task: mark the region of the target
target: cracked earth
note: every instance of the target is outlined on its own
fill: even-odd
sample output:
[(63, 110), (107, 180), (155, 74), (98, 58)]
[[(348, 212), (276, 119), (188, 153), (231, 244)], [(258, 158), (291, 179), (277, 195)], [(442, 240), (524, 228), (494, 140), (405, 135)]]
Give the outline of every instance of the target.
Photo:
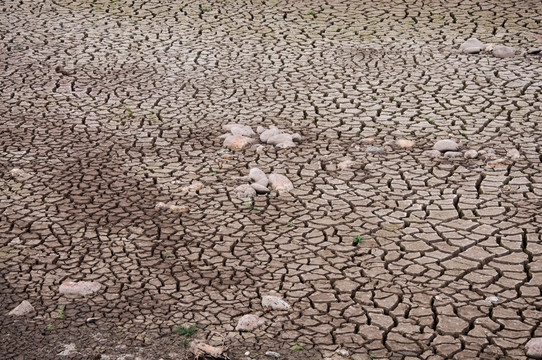
[[(0, 5), (0, 172), (1, 178), (0, 209), (0, 352), (5, 359), (188, 359), (192, 357), (174, 330), (181, 324), (198, 326), (193, 339), (227, 347), (230, 359), (263, 359), (269, 349), (289, 359), (526, 359), (524, 345), (530, 338), (542, 336), (542, 247), (541, 243), (542, 167), (542, 57), (524, 52), (542, 44), (542, 4), (538, 1), (246, 1), (171, 1), (78, 0), (4, 1)], [(283, 150), (268, 146), (234, 151), (223, 148), (222, 126), (231, 123), (279, 128), (303, 136), (297, 147)], [(251, 203), (237, 198), (231, 193), (252, 167), (288, 176), (295, 188), (291, 192), (256, 195)], [(424, 154), (440, 139), (453, 139), (462, 148), (494, 152), (494, 159), (429, 157)], [(485, 53), (465, 55), (457, 48), (470, 37), (516, 48), (516, 56), (500, 59)], [(96, 281), (101, 289), (84, 297), (69, 297), (58, 292), (61, 284), (68, 281)], [(265, 311), (260, 303), (264, 295), (279, 295), (292, 306), (291, 311)], [(238, 320), (245, 314), (259, 315), (265, 322), (251, 333), (234, 331)], [(26, 299), (35, 309), (25, 317), (6, 314)], [(398, 138), (413, 141), (413, 147), (396, 147)], [(514, 148), (520, 156), (506, 156)], [(351, 166), (337, 166), (350, 158)]]

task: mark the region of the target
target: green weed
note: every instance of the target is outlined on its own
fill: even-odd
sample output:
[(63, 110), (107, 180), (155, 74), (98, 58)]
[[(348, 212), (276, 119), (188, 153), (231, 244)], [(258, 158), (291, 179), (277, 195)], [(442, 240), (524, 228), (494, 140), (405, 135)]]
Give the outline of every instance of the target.
[(361, 235), (357, 235), (353, 237), (353, 245), (356, 245), (362, 242), (363, 241), (363, 237)]

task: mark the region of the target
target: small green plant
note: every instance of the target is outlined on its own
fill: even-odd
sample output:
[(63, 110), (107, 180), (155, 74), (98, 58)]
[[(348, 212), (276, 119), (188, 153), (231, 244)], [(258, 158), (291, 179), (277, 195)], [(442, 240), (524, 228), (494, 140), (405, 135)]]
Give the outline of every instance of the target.
[(294, 226), (294, 222), (292, 221), (291, 221), (287, 223), (288, 228), (289, 227), (293, 227)]
[(373, 354), (369, 354), (370, 359), (374, 359), (375, 357), (375, 355)]
[(363, 237), (361, 235), (357, 235), (353, 237), (353, 244), (356, 245), (362, 242), (363, 241)]
[(311, 10), (306, 13), (309, 15), (314, 15), (317, 13), (313, 10)]
[(252, 200), (248, 200), (244, 202), (244, 205), (252, 210), (258, 210), (259, 208), (254, 205), (254, 201)]
[(276, 0), (273, 4), (274, 7), (278, 6), (279, 2), (277, 1)]
[(172, 252), (171, 250), (167, 249), (163, 251), (163, 254), (165, 258), (168, 258), (175, 257), (175, 256)]
[(396, 96), (391, 96), (389, 97), (390, 101), (394, 101), (395, 97)]
[(435, 119), (433, 118), (431, 118), (427, 120), (428, 123), (433, 124), (435, 123)]
[(200, 4), (199, 8), (201, 13), (203, 13), (211, 11), (211, 9), (210, 8), (202, 7)]
[(64, 312), (65, 308), (64, 305), (60, 305), (59, 308), (58, 312), (57, 317), (62, 320), (64, 319)]
[(187, 347), (189, 345), (190, 341), (190, 339), (185, 337), (181, 339), (180, 344), (183, 347)]
[(47, 326), (47, 330), (50, 331), (54, 330), (53, 329), (53, 327), (52, 323), (49, 323)]
[(303, 345), (298, 343), (299, 342), (295, 341), (293, 346), (292, 347), (293, 350), (298, 350), (300, 351), (304, 349)]
[(186, 326), (184, 325), (179, 325), (175, 331), (176, 334), (184, 336), (185, 338), (189, 338), (197, 332), (197, 326), (195, 325)]
[(376, 101), (377, 99), (377, 97), (373, 95), (372, 98), (373, 101)]

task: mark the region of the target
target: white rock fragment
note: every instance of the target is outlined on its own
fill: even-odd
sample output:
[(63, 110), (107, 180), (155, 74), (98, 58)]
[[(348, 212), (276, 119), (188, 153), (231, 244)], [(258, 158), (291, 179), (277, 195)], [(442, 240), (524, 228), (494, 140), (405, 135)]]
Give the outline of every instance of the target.
[(264, 324), (264, 320), (259, 317), (255, 315), (249, 314), (242, 316), (239, 320), (235, 329), (237, 331), (252, 331)]
[(526, 355), (531, 358), (538, 359), (542, 359), (542, 337), (536, 337), (538, 338), (533, 338), (528, 341), (525, 345), (525, 347)]
[(454, 141), (449, 139), (444, 139), (446, 140), (440, 140), (435, 143), (433, 147), (434, 150), (437, 150), (442, 152), (451, 151), (456, 151), (459, 149), (459, 145)]
[(489, 303), (495, 303), (499, 301), (498, 297), (494, 296), (488, 296), (490, 297), (486, 297), (485, 301)]
[(427, 150), (422, 153), (422, 154), (431, 158), (437, 158), (441, 156), (441, 152), (437, 150)]
[(471, 54), (478, 53), (486, 49), (486, 45), (482, 43), (482, 42), (475, 38), (470, 38), (461, 45), (459, 49), (462, 53), (467, 54)]
[(293, 142), (297, 142), (298, 143), (302, 141), (302, 138), (300, 134), (298, 133), (293, 133), (292, 135), (291, 133), (292, 139)]
[(181, 189), (182, 192), (191, 192), (191, 191), (195, 192), (200, 190), (203, 188), (203, 184), (199, 182), (195, 182), (191, 184), (191, 185), (183, 187)]
[(276, 352), (272, 351), (268, 351), (264, 354), (266, 355), (264, 356), (273, 357), (277, 359), (281, 358), (280, 357), (280, 354)]
[(452, 158), (459, 158), (463, 157), (463, 153), (456, 151), (448, 151), (444, 153), (444, 157), (447, 158), (451, 159)]
[(270, 175), (269, 175), (268, 179), (271, 186), (273, 190), (275, 190), (279, 192), (289, 192), (289, 191), (293, 190), (293, 185), (291, 181), (285, 176), (280, 174), (276, 174), (274, 173)]
[(275, 296), (263, 296), (262, 299), (262, 305), (264, 309), (281, 310), (289, 310), (292, 308), (291, 307), (286, 301), (279, 297)]
[(258, 126), (256, 130), (257, 134), (260, 134), (267, 130), (266, 128), (262, 126)]
[(60, 285), (59, 290), (61, 294), (71, 296), (85, 296), (90, 295), (100, 290), (101, 284), (97, 282), (78, 281), (80, 282), (65, 282)]
[(284, 141), (274, 146), (278, 149), (286, 149), (296, 147), (296, 144), (292, 141)]
[(34, 307), (28, 301), (24, 300), (16, 307), (8, 313), (8, 315), (17, 316), (22, 316), (35, 311)]

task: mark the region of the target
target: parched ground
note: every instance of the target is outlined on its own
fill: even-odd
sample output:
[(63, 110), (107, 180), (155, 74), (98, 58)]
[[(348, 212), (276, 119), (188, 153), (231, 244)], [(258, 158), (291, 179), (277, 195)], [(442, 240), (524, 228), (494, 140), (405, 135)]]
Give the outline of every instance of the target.
[[(523, 53), (542, 44), (542, 4), (539, 0), (368, 1), (245, 1), (5, 0), (0, 3), (0, 245), (0, 353), (2, 359), (190, 359), (183, 336), (172, 333), (179, 324), (197, 325), (196, 339), (228, 347), (230, 359), (264, 359), (268, 349), (282, 354), (282, 359), (343, 359), (334, 350), (347, 349), (353, 359), (526, 359), (524, 345), (531, 337), (542, 336), (542, 247), (541, 240), (542, 212), (542, 56)], [(295, 149), (226, 151), (219, 137), (226, 123), (277, 127), (302, 134), (303, 140)], [(251, 205), (231, 193), (253, 166), (290, 177), (296, 188), (288, 194), (257, 195)], [(438, 139), (454, 139), (464, 149), (494, 150), (496, 159), (430, 158), (424, 154)], [(456, 50), (469, 37), (517, 48), (517, 56), (501, 60), (488, 53), (466, 56)], [(103, 288), (87, 298), (67, 298), (58, 292), (62, 281), (98, 281)], [(279, 294), (294, 307), (290, 312), (262, 311), (261, 297), (270, 294)], [(249, 312), (264, 317), (265, 324), (249, 334), (234, 331), (238, 319)], [(28, 300), (36, 311), (22, 318), (6, 315), (23, 300)], [(154, 208), (159, 201), (189, 208), (178, 214)], [(367, 139), (388, 152), (378, 155), (367, 152)], [(401, 138), (416, 142), (409, 150), (392, 145)], [(204, 185), (198, 192), (181, 190), (196, 181)], [(356, 164), (341, 171), (336, 164), (349, 158)], [(515, 148), (521, 154), (518, 160), (505, 155)], [(353, 245), (356, 234), (364, 239)]]

